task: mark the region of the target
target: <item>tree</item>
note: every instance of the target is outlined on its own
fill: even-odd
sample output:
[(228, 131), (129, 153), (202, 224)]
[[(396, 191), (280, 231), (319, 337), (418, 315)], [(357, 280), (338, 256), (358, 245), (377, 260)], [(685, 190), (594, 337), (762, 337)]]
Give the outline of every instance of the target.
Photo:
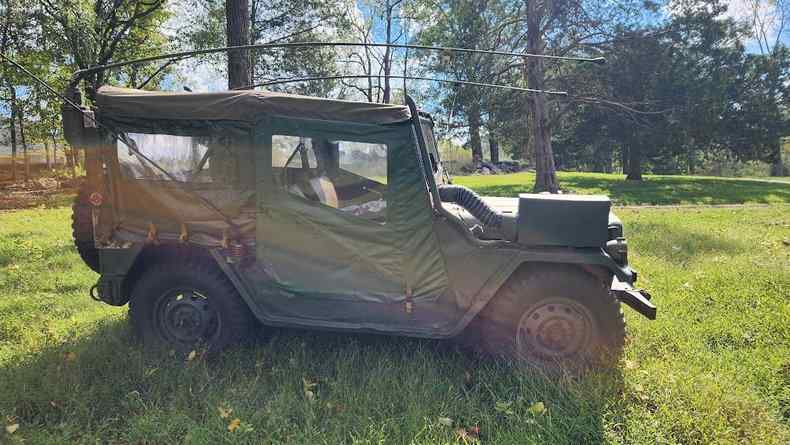
[[(346, 27), (347, 19), (343, 12), (350, 8), (346, 0), (321, 1), (317, 0), (248, 0), (249, 30), (248, 43), (253, 44), (328, 40)], [(245, 85), (264, 83), (268, 81), (289, 78), (307, 77), (333, 74), (336, 65), (333, 48), (320, 47), (314, 48), (263, 49), (247, 51), (250, 62), (249, 72), (250, 80)], [(176, 43), (185, 48), (202, 49), (230, 45), (227, 34), (226, 3), (218, 0), (192, 0), (188, 5), (189, 13), (177, 34)], [(306, 94), (326, 94), (333, 86), (335, 82), (295, 83), (269, 86), (273, 90), (281, 90)], [(225, 73), (228, 68), (227, 60), (224, 55), (206, 56), (192, 61), (192, 65), (207, 64), (218, 72)]]
[[(727, 6), (719, 1), (676, 1), (670, 5), (673, 13), (665, 22), (635, 31), (623, 31), (604, 47), (610, 56), (605, 69), (594, 71), (583, 83), (592, 87), (597, 98), (587, 100), (596, 107), (586, 105), (569, 114), (560, 138), (561, 159), (566, 163), (591, 165), (592, 156), (618, 157), (629, 180), (640, 180), (644, 170), (663, 173), (694, 172), (700, 158), (724, 155), (742, 160), (761, 160), (773, 162), (779, 140), (787, 130), (786, 107), (790, 82), (786, 57), (781, 50), (773, 57), (756, 54), (748, 55), (741, 43), (743, 30), (725, 14)], [(574, 69), (576, 76), (584, 75), (589, 69)], [(613, 146), (620, 149), (613, 152), (605, 148)]]
[(726, 139), (723, 143), (738, 160), (758, 160), (771, 163), (771, 175), (783, 175), (783, 168), (781, 156), (782, 139), (789, 131), (788, 106), (790, 102), (790, 51), (782, 46), (770, 55), (753, 54), (746, 57), (741, 68), (736, 72), (733, 89), (734, 101), (723, 114), (722, 120), (727, 123)]
[[(164, 8), (165, 0), (41, 0), (42, 14), (40, 18), (43, 36), (56, 48), (56, 60), (69, 67), (80, 69), (161, 53), (168, 40), (161, 31), (168, 14)], [(133, 85), (151, 75), (163, 71), (154, 65), (134, 65), (110, 72), (101, 71), (88, 75), (85, 80), (88, 86), (87, 93), (90, 100), (95, 100), (95, 91), (102, 85), (111, 80)]]
[[(226, 0), (225, 4), (226, 18), (226, 28), (227, 42), (228, 46), (243, 46), (249, 44), (250, 26), (250, 20), (248, 0)], [(247, 51), (239, 50), (229, 52), (227, 56), (228, 69), (228, 85), (229, 89), (238, 89), (249, 88), (252, 84), (252, 80), (250, 61), (249, 56)]]
[[(559, 189), (551, 140), (551, 129), (545, 94), (541, 92), (530, 95), (529, 101), (530, 125), (536, 163), (535, 168), (536, 176), (534, 191), (547, 191), (551, 193), (557, 193)], [(536, 55), (543, 55), (545, 46), (543, 30), (549, 20), (547, 8), (547, 1), (527, 0), (527, 52)], [(527, 83), (531, 89), (541, 90), (545, 89), (545, 67), (543, 58), (534, 57), (527, 58), (526, 69)]]
[(757, 42), (760, 54), (765, 55), (773, 54), (777, 49), (783, 46), (782, 42), (786, 36), (788, 21), (790, 21), (790, 1), (786, 0), (747, 0), (743, 3), (746, 8), (746, 22), (749, 28), (749, 33), (752, 39)]
[[(3, 4), (2, 14), (2, 22), (0, 22), (0, 52), (15, 57), (23, 55), (27, 52), (32, 32), (30, 11), (22, 6), (22, 2), (12, 0)], [(8, 120), (11, 148), (11, 166), (12, 180), (17, 180), (17, 163), (18, 143), (21, 139), (25, 155), (27, 155), (27, 145), (24, 136), (24, 120), (21, 104), (19, 100), (17, 88), (21, 75), (11, 67), (4, 63), (1, 72), (0, 87), (3, 91), (3, 100), (7, 102), (10, 116)]]
[[(790, 21), (790, 0), (749, 0), (745, 3), (748, 7), (748, 23), (751, 37), (756, 41), (759, 47), (760, 54), (773, 60), (772, 65), (777, 66), (783, 65), (782, 57), (786, 57), (786, 48), (783, 42), (787, 36), (787, 28)], [(781, 140), (777, 140), (772, 143), (773, 149), (771, 156), (772, 171), (771, 176), (782, 176), (784, 172), (784, 166), (782, 160), (782, 147)], [(771, 98), (776, 96), (783, 85), (775, 84), (769, 92)], [(778, 138), (783, 138), (785, 133), (774, 135)], [(770, 77), (775, 79), (775, 75)]]
[[(525, 0), (527, 12), (527, 52), (539, 55), (548, 53), (559, 55), (589, 55), (594, 54), (609, 45), (622, 31), (645, 25), (642, 15), (646, 9), (654, 8), (650, 2), (620, 1), (615, 8), (610, 3), (580, 0), (554, 1)], [(559, 187), (556, 177), (552, 139), (553, 128), (574, 108), (575, 103), (561, 102), (559, 98), (550, 100), (543, 94), (536, 94), (530, 97), (530, 123), (536, 166), (536, 181), (534, 190), (556, 193)], [(529, 87), (541, 90), (568, 87), (567, 79), (572, 79), (576, 67), (565, 64), (554, 64), (547, 68), (545, 59), (529, 58), (526, 62), (526, 73)], [(605, 101), (593, 100), (593, 104), (600, 105)], [(577, 90), (579, 85), (571, 85), (572, 90)], [(613, 101), (605, 100), (612, 106)]]
[[(516, 44), (513, 39), (517, 37), (520, 20), (520, 5), (505, 1), (489, 0), (446, 0), (432, 6), (432, 13), (428, 20), (432, 25), (425, 28), (420, 33), (418, 43), (439, 46), (500, 50), (508, 50)], [(459, 120), (455, 125), (467, 128), (468, 145), (472, 153), (473, 167), (478, 168), (482, 162), (483, 155), (481, 131), (486, 127), (486, 117), (490, 123), (489, 130), (496, 127), (491, 118), (497, 102), (493, 99), (497, 92), (489, 89), (466, 85), (432, 86), (433, 99), (440, 103), (445, 113)], [(454, 53), (449, 52), (438, 55), (422, 53), (421, 60), (425, 69), (458, 81), (489, 82), (499, 80), (512, 71), (512, 61), (499, 59), (487, 54)]]

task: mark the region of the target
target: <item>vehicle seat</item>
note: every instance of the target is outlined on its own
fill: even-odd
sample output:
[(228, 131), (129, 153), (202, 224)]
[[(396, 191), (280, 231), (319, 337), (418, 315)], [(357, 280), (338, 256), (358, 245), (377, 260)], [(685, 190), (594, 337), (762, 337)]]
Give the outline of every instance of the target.
[(323, 175), (310, 179), (309, 182), (313, 192), (322, 204), (335, 208), (339, 208), (339, 202), (334, 184), (328, 176)]

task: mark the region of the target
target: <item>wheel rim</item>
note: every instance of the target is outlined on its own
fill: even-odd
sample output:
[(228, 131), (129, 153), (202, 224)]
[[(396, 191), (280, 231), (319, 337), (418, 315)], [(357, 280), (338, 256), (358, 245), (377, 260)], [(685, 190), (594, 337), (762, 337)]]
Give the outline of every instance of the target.
[(588, 309), (582, 305), (572, 300), (564, 298), (551, 298), (543, 301), (526, 311), (520, 319), (516, 336), (516, 345), (518, 357), (525, 360), (561, 360), (576, 356), (588, 349), (595, 330), (594, 318)]
[(220, 330), (220, 318), (217, 312), (206, 295), (194, 289), (185, 288), (172, 290), (162, 295), (158, 300), (155, 312), (156, 325), (163, 337), (170, 343), (183, 347), (192, 346), (201, 342), (210, 343)]

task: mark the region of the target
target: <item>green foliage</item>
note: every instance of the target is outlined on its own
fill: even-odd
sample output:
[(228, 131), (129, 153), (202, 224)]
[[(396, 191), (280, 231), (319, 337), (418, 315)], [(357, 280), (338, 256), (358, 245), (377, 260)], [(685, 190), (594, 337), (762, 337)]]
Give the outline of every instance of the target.
[(744, 30), (726, 14), (726, 5), (719, 1), (672, 1), (668, 6), (674, 13), (663, 22), (631, 31), (622, 30), (607, 48), (609, 62), (605, 68), (579, 67), (575, 70), (605, 101), (588, 101), (569, 115), (561, 129), (557, 146), (559, 164), (564, 168), (591, 169), (595, 171), (610, 171), (620, 167), (636, 179), (641, 171), (666, 174), (688, 172), (693, 174), (702, 160), (712, 156), (747, 161), (776, 162), (781, 151), (780, 141), (788, 129), (787, 111), (790, 68), (790, 53), (781, 46), (768, 55), (747, 54), (742, 43), (746, 35)]
[[(250, 20), (250, 43), (296, 42), (335, 40), (333, 36), (349, 25), (346, 11), (353, 6), (346, 0), (321, 1), (315, 0), (249, 0)], [(253, 83), (259, 83), (274, 79), (331, 75), (335, 72), (336, 52), (333, 47), (278, 49), (252, 51), (250, 55), (253, 67)], [(184, 23), (179, 30), (177, 41), (180, 46), (191, 49), (199, 49), (226, 46), (225, 2), (216, 0), (189, 0), (187, 4), (189, 13), (184, 19)], [(334, 81), (272, 85), (269, 89), (324, 96), (336, 85)], [(224, 53), (204, 58), (218, 72), (224, 73), (226, 69), (226, 58)]]
[[(169, 15), (165, 7), (166, 0), (41, 0), (39, 18), (42, 37), (51, 42), (53, 55), (59, 65), (65, 65), (70, 71), (158, 54), (165, 48), (168, 42), (162, 28)], [(101, 72), (87, 77), (88, 85), (94, 90), (106, 83), (118, 82), (127, 85), (139, 85), (158, 70), (158, 65), (146, 64), (126, 67), (109, 72)], [(89, 89), (88, 96), (92, 98), (93, 92)]]
[(627, 309), (630, 341), (617, 371), (592, 373), (580, 379), (561, 378), (556, 381), (488, 361), (476, 361), (441, 342), (388, 337), (276, 330), (213, 361), (144, 351), (131, 339), (124, 309), (94, 303), (86, 295), (97, 276), (81, 264), (69, 240), (68, 208), (0, 213), (0, 403), (0, 443), (295, 443), (392, 443), (437, 444), (480, 443), (512, 444), (653, 443), (787, 443), (790, 439), (787, 359), (790, 355), (787, 250), (782, 241), (790, 236), (787, 206), (732, 209), (660, 209), (620, 210), (642, 284), (652, 291), (660, 307), (659, 320), (649, 321)]

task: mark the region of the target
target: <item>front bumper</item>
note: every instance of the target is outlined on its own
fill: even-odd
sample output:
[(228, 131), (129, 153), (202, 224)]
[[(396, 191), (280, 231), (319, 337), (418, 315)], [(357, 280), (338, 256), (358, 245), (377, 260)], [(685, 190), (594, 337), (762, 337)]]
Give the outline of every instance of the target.
[(615, 276), (612, 282), (611, 291), (620, 301), (651, 320), (656, 320), (657, 308), (651, 301), (651, 296), (647, 291), (635, 288), (631, 285), (621, 281)]

